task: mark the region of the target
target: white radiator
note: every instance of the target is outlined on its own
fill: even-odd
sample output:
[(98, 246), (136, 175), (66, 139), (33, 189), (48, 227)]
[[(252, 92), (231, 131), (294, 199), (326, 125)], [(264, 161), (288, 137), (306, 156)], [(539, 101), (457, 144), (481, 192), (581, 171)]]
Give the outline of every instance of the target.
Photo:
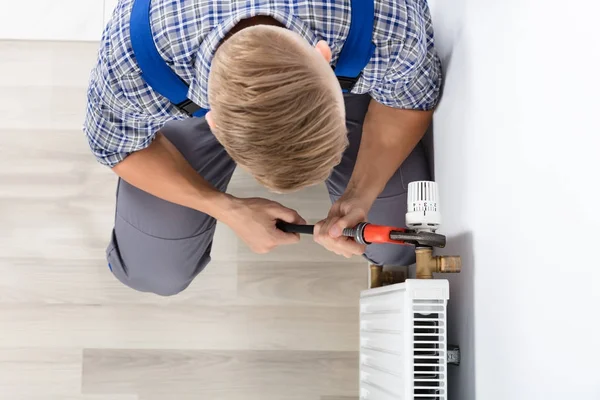
[(447, 400), (447, 357), (446, 312), (449, 295), (449, 282), (443, 279), (415, 280), (410, 279), (403, 283), (366, 290), (361, 293), (360, 306), (360, 399), (369, 400)]

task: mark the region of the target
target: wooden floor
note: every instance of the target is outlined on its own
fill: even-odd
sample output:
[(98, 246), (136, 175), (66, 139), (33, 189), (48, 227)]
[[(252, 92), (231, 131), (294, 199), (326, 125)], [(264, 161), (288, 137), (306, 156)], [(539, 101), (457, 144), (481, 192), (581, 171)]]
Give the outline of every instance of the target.
[[(224, 226), (218, 228), (211, 264), (185, 292), (169, 299), (135, 292), (121, 285), (110, 273), (103, 257), (112, 226), (116, 177), (92, 158), (81, 130), (87, 79), (96, 54), (97, 44), (62, 43), (0, 42), (0, 400), (201, 400), (351, 400), (358, 396), (358, 294), (366, 285), (366, 263), (360, 259), (346, 261), (318, 247), (310, 239), (265, 256), (254, 255)], [(266, 196), (296, 209), (312, 222), (326, 215), (329, 203), (323, 186), (290, 196), (270, 196), (247, 176), (235, 174), (229, 190), (239, 196)]]

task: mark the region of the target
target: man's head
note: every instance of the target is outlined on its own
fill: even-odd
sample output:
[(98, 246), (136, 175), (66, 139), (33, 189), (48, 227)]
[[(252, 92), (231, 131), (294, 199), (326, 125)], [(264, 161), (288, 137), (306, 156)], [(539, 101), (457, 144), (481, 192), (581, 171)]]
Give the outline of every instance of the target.
[(209, 101), (211, 110), (207, 118), (213, 132), (234, 160), (268, 188), (277, 192), (288, 192), (323, 182), (329, 175), (333, 167), (338, 164), (347, 145), (344, 102), (338, 82), (329, 64), (331, 51), (325, 42), (320, 42), (314, 49), (299, 35), (286, 29), (272, 26), (260, 25), (241, 30), (223, 43), (216, 53), (212, 65), (209, 80)]

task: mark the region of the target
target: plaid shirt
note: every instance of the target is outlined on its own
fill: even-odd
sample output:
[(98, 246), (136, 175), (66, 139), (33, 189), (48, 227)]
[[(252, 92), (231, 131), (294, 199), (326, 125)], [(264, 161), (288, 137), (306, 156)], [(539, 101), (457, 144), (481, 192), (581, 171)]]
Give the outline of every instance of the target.
[[(325, 40), (333, 50), (332, 66), (336, 63), (349, 31), (351, 0), (152, 0), (150, 17), (155, 41), (160, 54), (174, 71), (190, 85), (188, 97), (203, 108), (209, 108), (207, 92), (208, 75), (212, 58), (219, 43), (240, 20), (257, 15), (271, 16), (304, 38), (313, 46), (320, 40)], [(120, 0), (102, 35), (97, 64), (92, 70), (89, 83), (84, 131), (92, 151), (100, 163), (112, 167), (133, 152), (146, 148), (167, 121), (189, 118), (146, 84), (135, 61), (129, 37), (129, 17), (134, 0)], [(441, 81), (441, 66), (434, 49), (433, 29), (426, 0), (375, 0), (375, 23), (373, 37), (376, 51), (352, 92), (360, 94), (369, 93), (374, 100), (391, 107), (424, 110), (433, 108), (438, 100)]]

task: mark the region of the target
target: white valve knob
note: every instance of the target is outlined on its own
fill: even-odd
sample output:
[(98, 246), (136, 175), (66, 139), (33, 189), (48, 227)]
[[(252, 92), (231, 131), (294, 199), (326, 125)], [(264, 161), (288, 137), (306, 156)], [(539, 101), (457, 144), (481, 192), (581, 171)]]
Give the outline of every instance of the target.
[(428, 181), (416, 181), (409, 183), (408, 189), (407, 202), (406, 225), (407, 227), (416, 231), (422, 231), (435, 232), (439, 227), (441, 223), (441, 215), (438, 200), (438, 188), (436, 182)]

